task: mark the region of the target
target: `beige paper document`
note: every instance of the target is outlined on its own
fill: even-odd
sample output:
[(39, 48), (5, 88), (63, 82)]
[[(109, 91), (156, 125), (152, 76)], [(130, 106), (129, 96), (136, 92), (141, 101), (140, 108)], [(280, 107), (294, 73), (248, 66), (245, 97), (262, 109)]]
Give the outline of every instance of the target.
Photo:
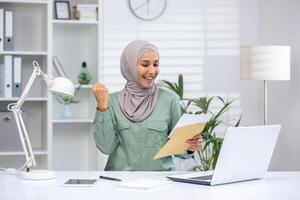
[(201, 133), (205, 125), (205, 123), (199, 122), (200, 123), (195, 123), (175, 128), (172, 133), (170, 138), (167, 142), (159, 151), (154, 157), (153, 159), (158, 159), (167, 156), (181, 154), (185, 153), (187, 151), (188, 145), (186, 142), (187, 140), (192, 138), (198, 134)]

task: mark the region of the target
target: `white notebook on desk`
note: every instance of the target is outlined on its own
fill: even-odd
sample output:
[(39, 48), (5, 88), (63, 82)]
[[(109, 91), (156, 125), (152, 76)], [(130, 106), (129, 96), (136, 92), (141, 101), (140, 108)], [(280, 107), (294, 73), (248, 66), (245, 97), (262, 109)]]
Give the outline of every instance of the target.
[(122, 182), (119, 185), (118, 183), (118, 187), (134, 189), (138, 189), (145, 190), (157, 188), (170, 184), (170, 181), (166, 180), (158, 180), (150, 179), (140, 178), (142, 179), (138, 179), (130, 181)]

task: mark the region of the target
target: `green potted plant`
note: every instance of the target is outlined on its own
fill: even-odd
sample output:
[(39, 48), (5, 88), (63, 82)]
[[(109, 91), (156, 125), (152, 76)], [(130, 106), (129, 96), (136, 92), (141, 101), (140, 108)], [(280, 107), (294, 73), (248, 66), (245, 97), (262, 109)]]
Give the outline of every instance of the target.
[[(63, 109), (61, 113), (61, 118), (66, 119), (68, 119), (72, 117), (72, 113), (70, 109), (70, 104), (76, 103), (80, 102), (73, 97), (71, 96), (56, 95), (56, 98), (59, 103), (63, 104)], [(74, 96), (76, 95), (80, 88), (80, 86), (77, 88), (76, 88)]]
[(173, 82), (165, 81), (167, 80), (162, 80), (163, 84), (164, 83), (163, 87), (165, 87), (170, 90), (174, 92), (177, 94), (180, 100), (182, 114), (184, 113), (188, 113), (187, 108), (188, 110), (188, 108), (192, 102), (192, 100), (187, 98), (184, 98), (184, 90), (183, 75), (181, 74), (180, 73), (178, 77), (178, 81), (177, 83)]
[[(197, 164), (192, 170), (198, 170), (205, 171), (214, 169), (216, 164), (223, 140), (224, 139), (217, 136), (215, 130), (220, 124), (224, 123), (222, 118), (224, 113), (229, 109), (233, 101), (224, 100), (221, 96), (214, 96), (209, 98), (205, 97), (201, 97), (193, 99), (188, 98), (184, 98), (184, 86), (183, 77), (181, 73), (178, 77), (178, 82), (176, 83), (163, 80), (162, 81), (164, 85), (162, 86), (174, 92), (179, 96), (181, 104), (181, 109), (182, 113), (199, 114), (205, 114), (210, 116), (210, 118), (206, 124), (201, 134), (204, 142), (203, 141), (204, 146), (201, 150), (197, 152), (197, 157), (195, 156), (194, 158)], [(210, 106), (212, 101), (220, 101), (222, 106), (218, 111), (214, 112), (210, 111)], [(235, 126), (239, 126), (241, 119), (241, 115), (235, 125)], [(197, 111), (190, 111), (189, 108), (191, 106), (195, 107)]]

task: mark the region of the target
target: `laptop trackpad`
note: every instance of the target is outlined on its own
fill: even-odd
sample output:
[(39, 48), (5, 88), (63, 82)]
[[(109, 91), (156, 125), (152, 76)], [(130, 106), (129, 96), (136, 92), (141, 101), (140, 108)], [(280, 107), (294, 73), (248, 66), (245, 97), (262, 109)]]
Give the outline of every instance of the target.
[(195, 177), (191, 177), (188, 179), (199, 180), (211, 180), (212, 179), (212, 175), (208, 175), (206, 176), (201, 176)]

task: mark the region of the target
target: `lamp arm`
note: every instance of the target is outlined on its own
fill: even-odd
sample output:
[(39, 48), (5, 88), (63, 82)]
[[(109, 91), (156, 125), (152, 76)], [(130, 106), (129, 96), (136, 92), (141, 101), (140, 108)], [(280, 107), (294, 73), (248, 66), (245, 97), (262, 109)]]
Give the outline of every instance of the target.
[(20, 97), (16, 103), (15, 102), (14, 107), (16, 107), (16, 109), (20, 109), (22, 106), (24, 102), (27, 97), (30, 90), (37, 76), (39, 76), (40, 79), (44, 80), (47, 84), (47, 85), (51, 83), (53, 78), (53, 77), (49, 75), (44, 73), (40, 68), (37, 62), (37, 61), (34, 60), (33, 63), (34, 68), (32, 73)]
[(26, 86), (17, 102), (15, 103), (13, 107), (17, 110), (19, 110), (22, 106), (24, 102), (27, 97), (30, 90), (36, 78), (37, 74), (39, 70), (40, 69), (34, 68), (33, 72), (26, 85)]
[(35, 167), (36, 166), (36, 162), (34, 156), (34, 155), (31, 144), (29, 139), (27, 130), (24, 123), (22, 116), (22, 111), (20, 110), (13, 109), (12, 112), (14, 115), (18, 130), (22, 146), (23, 150), (25, 154), (26, 161), (25, 165), (28, 172), (29, 170), (29, 168), (33, 166)]

